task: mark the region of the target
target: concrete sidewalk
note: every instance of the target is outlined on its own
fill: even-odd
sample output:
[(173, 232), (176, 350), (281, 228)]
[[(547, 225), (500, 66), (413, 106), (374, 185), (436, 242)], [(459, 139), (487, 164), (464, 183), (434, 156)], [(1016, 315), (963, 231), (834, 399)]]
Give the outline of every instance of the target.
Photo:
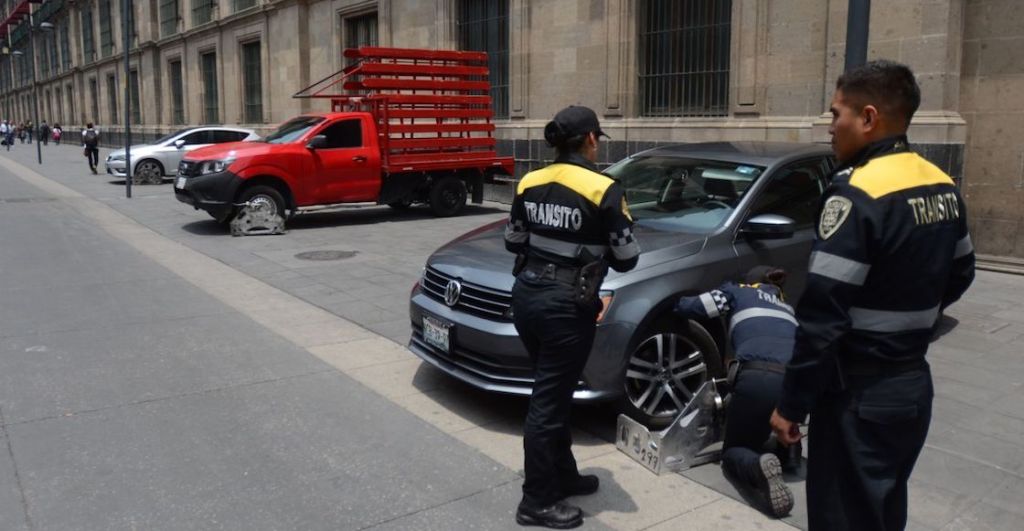
[[(493, 204), (470, 208), (467, 216), (437, 220), (425, 212), (396, 213), (385, 207), (343, 211), (296, 218), (286, 236), (233, 238), (203, 214), (175, 201), (170, 186), (135, 187), (135, 199), (124, 200), (121, 181), (89, 174), (79, 148), (50, 146), (44, 153), (46, 176), (102, 203), (153, 231), (142, 238), (166, 238), (242, 273), (330, 315), (331, 328), (348, 329), (354, 324), (395, 341), (390, 347), (358, 353), (343, 341), (313, 347), (309, 350), (421, 418), (515, 471), (521, 469), (521, 422), (524, 403), (471, 390), (424, 366), (400, 347), (408, 340), (407, 297), (427, 255), (443, 242), (474, 227), (506, 217), (504, 206)], [(1024, 313), (1015, 308), (1024, 297), (1024, 278), (981, 272), (975, 286), (948, 313), (950, 330), (932, 347), (931, 360), (936, 382), (935, 416), (928, 442), (911, 482), (911, 529), (1011, 529), (1024, 512), (1024, 389)], [(579, 408), (577, 417), (579, 454), (582, 467), (592, 467), (610, 485), (597, 496), (581, 502), (596, 519), (621, 529), (700, 527), (711, 529), (741, 529), (781, 526), (731, 499), (735, 494), (714, 467), (703, 467), (688, 474), (692, 480), (676, 476), (654, 477), (618, 454), (607, 441), (613, 437), (614, 415), (604, 408)], [(295, 256), (320, 249), (355, 252), (351, 258), (336, 262), (309, 262)], [(36, 169), (35, 152), (16, 146), (8, 157)], [(805, 507), (798, 505), (789, 523), (803, 524)], [(301, 345), (307, 331), (281, 333)], [(382, 345), (371, 335), (365, 344)], [(275, 320), (258, 321), (273, 329)]]

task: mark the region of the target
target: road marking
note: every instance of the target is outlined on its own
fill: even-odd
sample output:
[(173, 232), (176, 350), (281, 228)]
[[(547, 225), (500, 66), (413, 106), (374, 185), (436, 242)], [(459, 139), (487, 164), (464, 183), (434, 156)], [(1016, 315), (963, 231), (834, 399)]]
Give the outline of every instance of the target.
[[(440, 386), (413, 382), (420, 361), (405, 348), (358, 325), (263, 282), (146, 227), (118, 211), (7, 158), (0, 158), (0, 165), (24, 181), (56, 197), (103, 230), (210, 295), (273, 332), (306, 349), (312, 355), (363, 384), (382, 397), (496, 461), (522, 473), (522, 436), (507, 429), (490, 430), (484, 422), (467, 429), (466, 422), (453, 422), (454, 411), (446, 405)], [(615, 450), (614, 444), (590, 438), (586, 452), (577, 451), (581, 469), (592, 467), (606, 485), (596, 495), (574, 499), (588, 515), (615, 529), (641, 529), (685, 515), (693, 525), (716, 523), (725, 509), (736, 528), (792, 530), (785, 522), (769, 519), (742, 503), (677, 474), (654, 476)], [(699, 507), (679, 502), (686, 499), (703, 501)], [(509, 500), (510, 509), (518, 500)]]

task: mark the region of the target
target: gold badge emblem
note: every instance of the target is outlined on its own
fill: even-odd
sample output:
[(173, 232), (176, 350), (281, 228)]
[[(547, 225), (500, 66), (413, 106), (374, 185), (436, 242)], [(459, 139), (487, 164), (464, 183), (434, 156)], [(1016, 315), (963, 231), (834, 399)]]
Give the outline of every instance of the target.
[(844, 197), (838, 196), (832, 196), (825, 202), (819, 223), (818, 232), (821, 239), (826, 240), (834, 234), (843, 224), (852, 210), (852, 201)]

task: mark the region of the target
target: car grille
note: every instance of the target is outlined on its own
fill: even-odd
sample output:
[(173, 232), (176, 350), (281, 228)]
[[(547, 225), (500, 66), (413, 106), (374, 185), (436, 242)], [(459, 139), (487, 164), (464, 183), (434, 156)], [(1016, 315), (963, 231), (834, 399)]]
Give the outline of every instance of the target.
[[(466, 282), (460, 280), (461, 288), (461, 293), (453, 308), (466, 313), (496, 321), (510, 322), (511, 293)], [(457, 279), (428, 266), (424, 274), (422, 283), (423, 293), (429, 297), (441, 302), (445, 302), (445, 293), (449, 282)]]
[(200, 164), (197, 162), (181, 161), (178, 168), (178, 175), (183, 176), (189, 177), (198, 175), (200, 170)]

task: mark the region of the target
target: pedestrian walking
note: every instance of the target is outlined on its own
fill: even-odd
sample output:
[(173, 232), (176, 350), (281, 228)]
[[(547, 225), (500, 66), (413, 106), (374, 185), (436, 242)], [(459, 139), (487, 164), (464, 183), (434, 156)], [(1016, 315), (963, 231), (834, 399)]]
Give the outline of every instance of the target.
[(46, 120), (43, 120), (39, 127), (39, 133), (38, 138), (44, 145), (48, 145), (51, 133), (51, 130)]
[(52, 137), (56, 145), (60, 145), (62, 134), (62, 129), (60, 124), (54, 124), (53, 128)]
[(681, 297), (674, 308), (677, 314), (688, 319), (711, 320), (721, 317), (729, 317), (731, 343), (735, 355), (729, 371), (730, 392), (726, 414), (726, 423), (722, 457), (722, 469), (731, 482), (754, 499), (759, 509), (774, 517), (783, 517), (791, 512), (794, 502), (793, 494), (782, 478), (783, 467), (799, 465), (799, 452), (792, 459), (787, 452), (772, 453), (763, 451), (771, 433), (769, 420), (781, 393), (785, 365), (791, 358), (797, 326), (793, 308), (785, 302), (783, 288), (786, 278), (786, 271), (769, 266), (757, 266), (747, 273), (742, 283), (727, 282), (715, 289), (700, 295)]
[(8, 120), (4, 119), (2, 123), (0, 123), (0, 137), (2, 137), (2, 142), (5, 147), (7, 151), (10, 151), (11, 144), (13, 140), (12, 131), (12, 127)]
[(25, 131), (27, 139), (27, 143), (31, 144), (33, 141), (33, 136), (35, 133), (34, 124), (32, 120), (28, 120), (25, 125)]
[(512, 300), (514, 324), (529, 355), (533, 370), (533, 388), (524, 429), (525, 473), (523, 495), (516, 512), (517, 523), (567, 529), (583, 524), (581, 509), (562, 501), (567, 497), (595, 493), (600, 485), (597, 476), (580, 474), (572, 453), (569, 420), (573, 393), (588, 357), (595, 335), (596, 319), (603, 306), (597, 293), (609, 265), (617, 271), (628, 271), (636, 265), (640, 249), (631, 230), (632, 221), (620, 185), (597, 171), (595, 164), (601, 130), (596, 114), (588, 107), (572, 106), (561, 111), (544, 127), (545, 140), (558, 151), (553, 164), (525, 175), (518, 186), (505, 233), (506, 249), (517, 254)]
[(20, 143), (24, 144), (26, 136), (25, 129), (25, 122), (21, 121), (19, 124), (17, 130), (18, 136)]
[(974, 279), (974, 256), (963, 200), (951, 177), (909, 149), (906, 132), (920, 101), (920, 90), (909, 67), (880, 59), (849, 71), (838, 79), (831, 105), (832, 121), (829, 131), (839, 166), (824, 197), (810, 260), (806, 290), (797, 308), (798, 329), (793, 357), (784, 376), (783, 393), (770, 422), (779, 440), (790, 445), (801, 438), (797, 425), (810, 412), (807, 483), (810, 530), (903, 530), (907, 519), (907, 482), (927, 435), (931, 417), (933, 393), (930, 369), (925, 357), (932, 331), (944, 308), (958, 300)]
[(98, 152), (99, 132), (90, 121), (81, 133), (82, 143), (84, 150), (84, 154), (88, 161), (89, 167), (93, 174), (97, 174), (98, 159), (99, 157)]

